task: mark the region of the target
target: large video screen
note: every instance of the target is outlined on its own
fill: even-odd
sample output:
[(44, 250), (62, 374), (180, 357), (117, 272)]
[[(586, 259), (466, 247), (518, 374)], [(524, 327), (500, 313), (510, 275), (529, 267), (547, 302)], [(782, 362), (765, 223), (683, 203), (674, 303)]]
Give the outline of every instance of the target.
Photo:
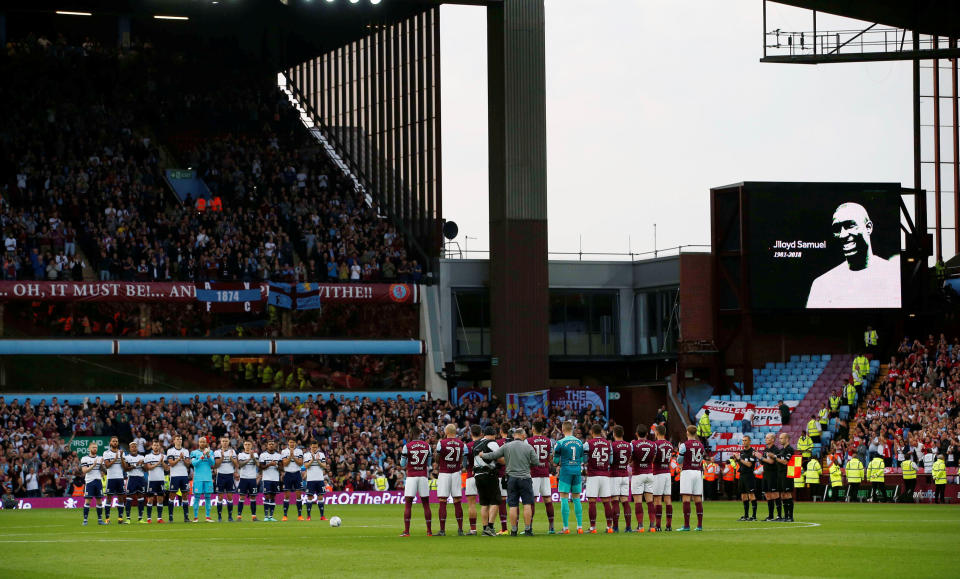
[(748, 225), (750, 278), (753, 309), (868, 309), (901, 307), (900, 227), (900, 186), (896, 184), (757, 183), (748, 189)]

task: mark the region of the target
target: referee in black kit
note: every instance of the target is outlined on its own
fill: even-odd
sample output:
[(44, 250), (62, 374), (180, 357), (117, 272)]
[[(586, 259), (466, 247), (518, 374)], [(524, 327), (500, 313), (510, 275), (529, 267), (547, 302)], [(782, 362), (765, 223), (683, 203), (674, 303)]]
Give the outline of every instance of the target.
[[(751, 444), (751, 438), (748, 436), (743, 436), (742, 441), (743, 447), (738, 458), (739, 466), (739, 489), (743, 503), (744, 515), (738, 520), (743, 521), (756, 521), (757, 500), (756, 499), (756, 481), (754, 473), (757, 458)], [(749, 510), (752, 504), (752, 517)]]

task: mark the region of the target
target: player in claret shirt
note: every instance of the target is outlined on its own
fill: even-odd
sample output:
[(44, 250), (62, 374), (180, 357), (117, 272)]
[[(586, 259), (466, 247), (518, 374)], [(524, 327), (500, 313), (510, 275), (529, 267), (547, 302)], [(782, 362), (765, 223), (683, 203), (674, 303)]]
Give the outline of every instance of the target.
[(622, 504), (626, 526), (626, 532), (632, 532), (632, 520), (629, 503), (630, 493), (630, 480), (628, 471), (632, 453), (632, 446), (630, 442), (624, 440), (624, 428), (617, 424), (613, 429), (614, 440), (611, 444), (612, 459), (611, 472), (611, 506), (613, 522), (613, 533), (619, 532), (619, 518)]
[(689, 523), (691, 511), (690, 506), (691, 498), (696, 506), (698, 521), (697, 531), (702, 531), (702, 522), (703, 514), (702, 503), (703, 487), (702, 464), (703, 459), (706, 455), (706, 451), (697, 436), (697, 427), (691, 424), (687, 429), (687, 440), (678, 447), (678, 459), (682, 464), (680, 483), (680, 491), (683, 503), (684, 526), (678, 531), (690, 531)]
[(445, 532), (447, 513), (447, 498), (452, 496), (458, 527), (458, 536), (464, 536), (463, 527), (463, 514), (461, 502), (461, 471), (466, 455), (466, 446), (460, 439), (456, 438), (457, 428), (455, 424), (447, 424), (444, 429), (444, 438), (437, 442), (435, 460), (438, 465), (437, 495), (439, 500), (438, 517), (440, 527), (439, 536), (445, 536)]
[(419, 497), (423, 506), (427, 530), (427, 536), (432, 536), (431, 519), (431, 511), (429, 501), (429, 484), (428, 473), (431, 467), (432, 455), (429, 444), (420, 438), (420, 433), (412, 429), (406, 442), (401, 451), (401, 467), (406, 467), (406, 476), (404, 484), (405, 505), (404, 514), (404, 531), (401, 536), (408, 537), (412, 512), (412, 507), (415, 497)]
[(637, 521), (637, 532), (643, 533), (643, 503), (647, 504), (650, 532), (654, 532), (656, 527), (656, 513), (653, 495), (655, 484), (653, 472), (653, 465), (657, 450), (655, 443), (648, 439), (648, 427), (644, 424), (637, 425), (636, 434), (637, 438), (633, 442), (631, 491), (633, 495), (635, 506), (635, 513)]
[[(468, 504), (468, 513), (470, 528), (468, 535), (476, 535), (478, 491), (474, 471), (474, 462), (471, 458), (473, 455), (473, 449), (476, 443), (482, 436), (482, 428), (476, 424), (471, 426), (471, 436), (472, 440), (466, 443), (466, 459), (465, 463), (466, 479), (464, 494), (466, 496)], [(484, 521), (484, 527), (486, 528), (486, 521)]]
[[(552, 448), (552, 442), (550, 438), (543, 435), (544, 425), (543, 421), (535, 421), (532, 426), (533, 436), (527, 438), (527, 443), (533, 447), (540, 462), (540, 466), (530, 467), (534, 496), (542, 497), (549, 525), (549, 534), (554, 534), (554, 507), (552, 497), (552, 491), (550, 479), (550, 459)], [(535, 509), (535, 502), (530, 506)]]
[(612, 455), (610, 442), (602, 437), (603, 433), (602, 427), (598, 424), (594, 424), (591, 429), (592, 438), (588, 439), (584, 444), (584, 451), (586, 458), (586, 494), (589, 505), (590, 534), (596, 534), (597, 504), (598, 499), (602, 502), (607, 523), (606, 532), (612, 534), (612, 517), (609, 503), (610, 491), (610, 470)]
[(673, 448), (671, 444), (666, 438), (666, 428), (664, 424), (656, 426), (656, 450), (653, 468), (654, 472), (654, 504), (656, 509), (657, 531), (661, 531), (662, 509), (666, 512), (666, 526), (664, 530), (668, 532), (672, 530), (672, 486), (670, 472), (670, 465), (673, 454)]

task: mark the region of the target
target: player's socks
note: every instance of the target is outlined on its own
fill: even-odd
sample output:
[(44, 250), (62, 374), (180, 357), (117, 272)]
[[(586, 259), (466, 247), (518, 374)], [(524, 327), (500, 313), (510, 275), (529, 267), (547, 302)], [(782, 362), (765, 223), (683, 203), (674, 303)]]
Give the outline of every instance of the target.
[(613, 525), (613, 503), (609, 502), (604, 502), (604, 511), (607, 529), (612, 529)]
[(702, 528), (703, 512), (703, 505), (701, 501), (696, 504), (696, 511), (698, 522), (697, 529)]
[(237, 511), (238, 517), (242, 516), (242, 515), (244, 504), (241, 498), (238, 502), (237, 507)]
[(749, 518), (749, 511), (750, 501), (748, 500), (742, 500), (744, 516), (743, 514), (743, 519)]
[(209, 494), (204, 494), (205, 516), (209, 520), (211, 516), (211, 498)]
[(102, 520), (103, 519), (102, 514), (102, 507), (96, 507), (97, 514), (98, 520)]
[(768, 511), (768, 518), (773, 520), (774, 516), (774, 509), (775, 501), (773, 500), (769, 500), (767, 501)]
[(409, 534), (410, 525), (412, 513), (412, 509), (413, 497), (405, 498), (404, 517), (404, 533)]
[(656, 528), (660, 528), (661, 526), (662, 517), (663, 511), (663, 505), (661, 504), (662, 505), (658, 505), (655, 507), (656, 513)]
[(218, 502), (217, 507), (217, 513), (218, 519), (222, 519), (222, 513), (223, 507), (222, 502)]
[(83, 520), (86, 522), (88, 519), (90, 507), (88, 505), (83, 507)]
[(188, 501), (184, 501), (183, 504), (183, 511), (184, 517), (186, 520), (189, 516), (189, 505)]
[(124, 507), (125, 505), (126, 518), (129, 519), (131, 515), (132, 506), (133, 502), (131, 498), (127, 498), (126, 497)]
[(565, 530), (569, 527), (570, 503), (569, 499), (561, 499), (561, 513), (562, 525)]
[(583, 517), (583, 513), (582, 504), (579, 499), (574, 499), (574, 511), (577, 522), (577, 527), (580, 528), (582, 527)]
[(683, 502), (682, 507), (684, 522), (684, 528), (689, 528), (690, 516), (691, 512), (690, 503), (688, 502)]
[(137, 503), (138, 505), (138, 519), (142, 519), (143, 517), (145, 500), (144, 498), (140, 498)]
[(289, 499), (285, 498), (283, 502), (283, 516), (287, 516), (288, 515), (289, 505)]
[(251, 516), (255, 518), (256, 516), (256, 502), (255, 500), (249, 503), (249, 504), (251, 512)]
[(105, 510), (105, 518), (109, 521), (111, 508), (109, 500), (104, 508)]
[(319, 505), (320, 515), (322, 519), (325, 515), (325, 503), (322, 497), (318, 500), (320, 500)]
[(590, 528), (595, 530), (596, 526), (597, 513), (596, 502), (589, 502), (589, 506), (588, 508)]
[(438, 519), (441, 532), (445, 532), (446, 524), (447, 510), (447, 506), (446, 499), (441, 499), (438, 508)]
[(501, 497), (501, 501), (499, 507), (499, 513), (501, 525), (501, 531), (506, 533), (507, 529), (507, 514), (506, 499)]
[[(655, 527), (656, 517), (656, 510), (654, 504), (652, 500), (647, 502), (647, 508), (649, 523), (650, 527)], [(638, 526), (642, 521), (643, 520), (638, 520)]]
[[(626, 526), (627, 530), (628, 529), (632, 528), (632, 517), (630, 508), (629, 503), (623, 503), (622, 505), (623, 509), (623, 513)], [(642, 525), (642, 516), (639, 523)]]
[(150, 520), (152, 519), (152, 513), (153, 505), (152, 503), (148, 503), (146, 507), (147, 515), (147, 519)]
[(455, 501), (454, 506), (455, 515), (457, 522), (458, 530), (462, 531), (463, 527), (463, 510), (462, 505), (459, 501)]
[(614, 529), (618, 529), (619, 525), (620, 511), (621, 511), (620, 504), (619, 500), (615, 500), (610, 503), (612, 512), (612, 520)]
[(783, 500), (780, 498), (775, 499), (776, 507), (777, 518), (782, 518), (782, 506)]
[(672, 527), (672, 523), (673, 509), (672, 504), (666, 506), (666, 528), (669, 529)]
[(168, 521), (172, 522), (173, 520), (173, 516), (174, 506), (172, 501), (168, 499), (167, 503), (168, 511)]
[(432, 515), (430, 506), (429, 499), (424, 501), (420, 501), (423, 507), (427, 531), (428, 534), (432, 534)]
[(545, 509), (548, 520), (550, 530), (554, 528), (555, 513), (553, 501), (545, 504)]
[(298, 517), (302, 517), (302, 500), (297, 500), (296, 503)]
[(756, 519), (757, 507), (757, 501), (752, 499), (751, 503), (752, 511), (752, 518)]
[(636, 517), (637, 523), (638, 528), (643, 528), (643, 501), (636, 501), (634, 504), (634, 513)]
[(309, 501), (308, 503), (307, 501), (307, 517), (310, 518), (313, 504), (313, 501)]

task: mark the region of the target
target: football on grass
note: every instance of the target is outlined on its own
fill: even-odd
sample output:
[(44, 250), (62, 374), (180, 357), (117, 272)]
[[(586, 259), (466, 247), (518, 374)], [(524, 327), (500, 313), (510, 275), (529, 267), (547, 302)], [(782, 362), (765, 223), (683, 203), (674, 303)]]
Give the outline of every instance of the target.
[(331, 527), (337, 527), (341, 526), (342, 522), (341, 518), (338, 516), (334, 516), (330, 518), (329, 523)]

